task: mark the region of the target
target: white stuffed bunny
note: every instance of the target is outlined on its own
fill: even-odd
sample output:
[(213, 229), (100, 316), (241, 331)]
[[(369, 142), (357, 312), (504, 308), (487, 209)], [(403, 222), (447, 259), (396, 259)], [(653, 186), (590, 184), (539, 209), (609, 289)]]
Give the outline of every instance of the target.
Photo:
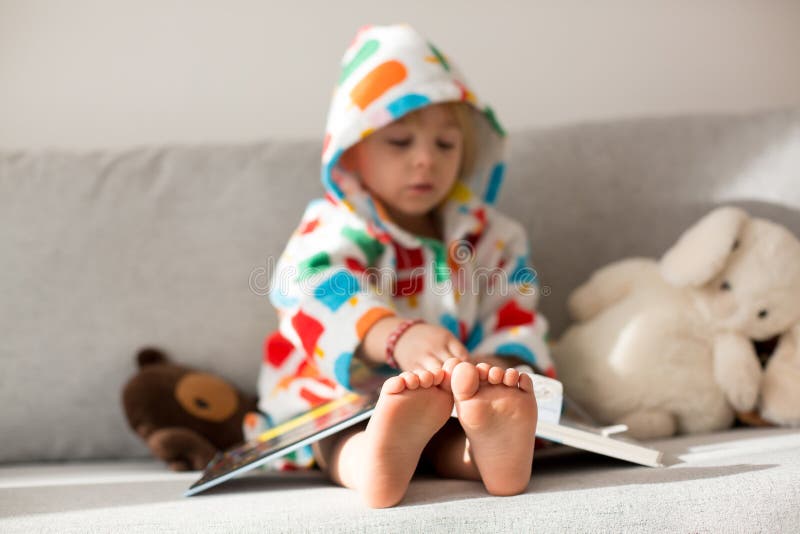
[[(739, 208), (726, 207), (713, 210), (682, 235), (660, 261), (640, 258), (624, 260), (602, 268), (570, 296), (569, 309), (576, 321), (553, 348), (556, 367), (568, 395), (603, 424), (627, 424), (631, 435), (643, 439), (718, 430), (731, 426), (735, 413), (759, 412), (763, 419), (781, 425), (800, 425), (800, 242), (785, 228), (764, 219), (752, 218)], [(780, 336), (774, 353), (763, 370), (753, 343)]]

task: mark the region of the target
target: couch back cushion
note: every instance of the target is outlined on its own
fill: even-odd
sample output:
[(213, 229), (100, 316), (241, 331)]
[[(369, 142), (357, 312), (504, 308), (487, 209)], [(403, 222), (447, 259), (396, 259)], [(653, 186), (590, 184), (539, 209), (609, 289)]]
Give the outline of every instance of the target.
[[(128, 428), (119, 402), (123, 384), (135, 372), (134, 355), (140, 347), (160, 346), (179, 362), (219, 374), (249, 392), (254, 392), (263, 336), (276, 326), (276, 317), (266, 295), (271, 271), (308, 200), (322, 195), (319, 179), (319, 141), (281, 141), (235, 146), (140, 148), (126, 151), (75, 153), (48, 151), (0, 153), (0, 407), (0, 462), (148, 456), (145, 446)], [(508, 175), (498, 203), (500, 209), (523, 222), (531, 237), (532, 259), (548, 294), (540, 303), (556, 337), (568, 323), (564, 305), (569, 292), (596, 268), (624, 256), (660, 256), (686, 226), (717, 204), (736, 204), (785, 224), (800, 235), (800, 109), (746, 115), (645, 119), (513, 132)]]

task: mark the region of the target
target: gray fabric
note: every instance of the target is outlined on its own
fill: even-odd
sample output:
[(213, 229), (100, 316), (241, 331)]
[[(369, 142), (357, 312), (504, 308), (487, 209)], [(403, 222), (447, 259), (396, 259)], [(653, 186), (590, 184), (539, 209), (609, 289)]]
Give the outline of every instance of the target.
[[(126, 426), (119, 402), (122, 385), (134, 371), (133, 356), (142, 345), (160, 345), (181, 362), (213, 371), (254, 393), (263, 335), (276, 326), (276, 317), (267, 299), (251, 288), (251, 276), (262, 288), (270, 262), (278, 257), (308, 200), (319, 195), (319, 141), (262, 143), (242, 146), (168, 147), (74, 154), (50, 151), (0, 152), (0, 422), (2, 433), (1, 462), (67, 459), (144, 457), (149, 453)], [(757, 214), (775, 218), (800, 234), (800, 109), (738, 116), (683, 117), (600, 123), (512, 133), (508, 178), (498, 203), (500, 209), (521, 220), (530, 231), (534, 262), (551, 294), (541, 304), (557, 335), (565, 325), (564, 301), (570, 290), (594, 269), (610, 261), (632, 255), (660, 255), (685, 227), (715, 204), (734, 200)]]
[(583, 452), (547, 456), (537, 452), (532, 483), (524, 495), (502, 498), (486, 495), (480, 483), (423, 479), (413, 481), (406, 498), (396, 509), (367, 510), (352, 491), (330, 485), (315, 474), (292, 476), (259, 475), (232, 481), (216, 490), (187, 499), (180, 496), (198, 474), (170, 474), (160, 465), (148, 462), (0, 467), (0, 531), (9, 533), (124, 532), (331, 532), (623, 532), (800, 532), (800, 431), (740, 429), (720, 434), (686, 437), (654, 443), (683, 462), (664, 469), (639, 467)]
[(795, 234), (800, 235), (800, 108), (793, 111), (751, 115), (704, 117), (677, 117), (588, 124), (541, 131), (520, 132), (514, 136), (508, 181), (498, 207), (521, 219), (530, 232), (533, 264), (552, 293), (541, 301), (542, 312), (550, 319), (554, 337), (563, 332), (568, 320), (565, 305), (569, 293), (600, 266), (630, 256), (660, 257), (686, 228), (718, 204), (741, 205), (753, 215), (767, 217), (788, 226)]

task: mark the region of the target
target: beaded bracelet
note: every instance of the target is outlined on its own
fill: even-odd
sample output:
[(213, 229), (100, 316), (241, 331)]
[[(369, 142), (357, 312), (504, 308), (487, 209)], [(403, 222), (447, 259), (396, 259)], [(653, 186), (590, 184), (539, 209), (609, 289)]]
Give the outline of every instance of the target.
[(410, 319), (402, 322), (397, 326), (395, 330), (391, 332), (387, 339), (386, 346), (386, 361), (389, 366), (396, 369), (400, 369), (398, 363), (394, 357), (394, 352), (396, 344), (399, 338), (407, 329), (416, 324), (425, 322), (423, 319)]

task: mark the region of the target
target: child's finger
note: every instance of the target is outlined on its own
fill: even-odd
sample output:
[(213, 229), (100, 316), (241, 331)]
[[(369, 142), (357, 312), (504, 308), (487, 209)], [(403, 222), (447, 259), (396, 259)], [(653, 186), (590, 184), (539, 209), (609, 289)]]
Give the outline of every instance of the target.
[(425, 355), (420, 362), (420, 366), (424, 369), (434, 372), (437, 370), (442, 368), (443, 363), (438, 356), (433, 354)]
[(446, 346), (436, 349), (432, 349), (431, 353), (436, 359), (439, 363), (438, 365), (441, 367), (445, 361), (453, 357), (450, 353)]
[(454, 358), (450, 358), (444, 363), (442, 367), (443, 371), (447, 374), (452, 374), (453, 371), (456, 365), (461, 362), (458, 359)]
[(469, 357), (469, 352), (463, 344), (457, 339), (453, 338), (448, 342), (447, 347), (449, 351), (452, 356), (457, 358), (462, 361), (466, 361)]

